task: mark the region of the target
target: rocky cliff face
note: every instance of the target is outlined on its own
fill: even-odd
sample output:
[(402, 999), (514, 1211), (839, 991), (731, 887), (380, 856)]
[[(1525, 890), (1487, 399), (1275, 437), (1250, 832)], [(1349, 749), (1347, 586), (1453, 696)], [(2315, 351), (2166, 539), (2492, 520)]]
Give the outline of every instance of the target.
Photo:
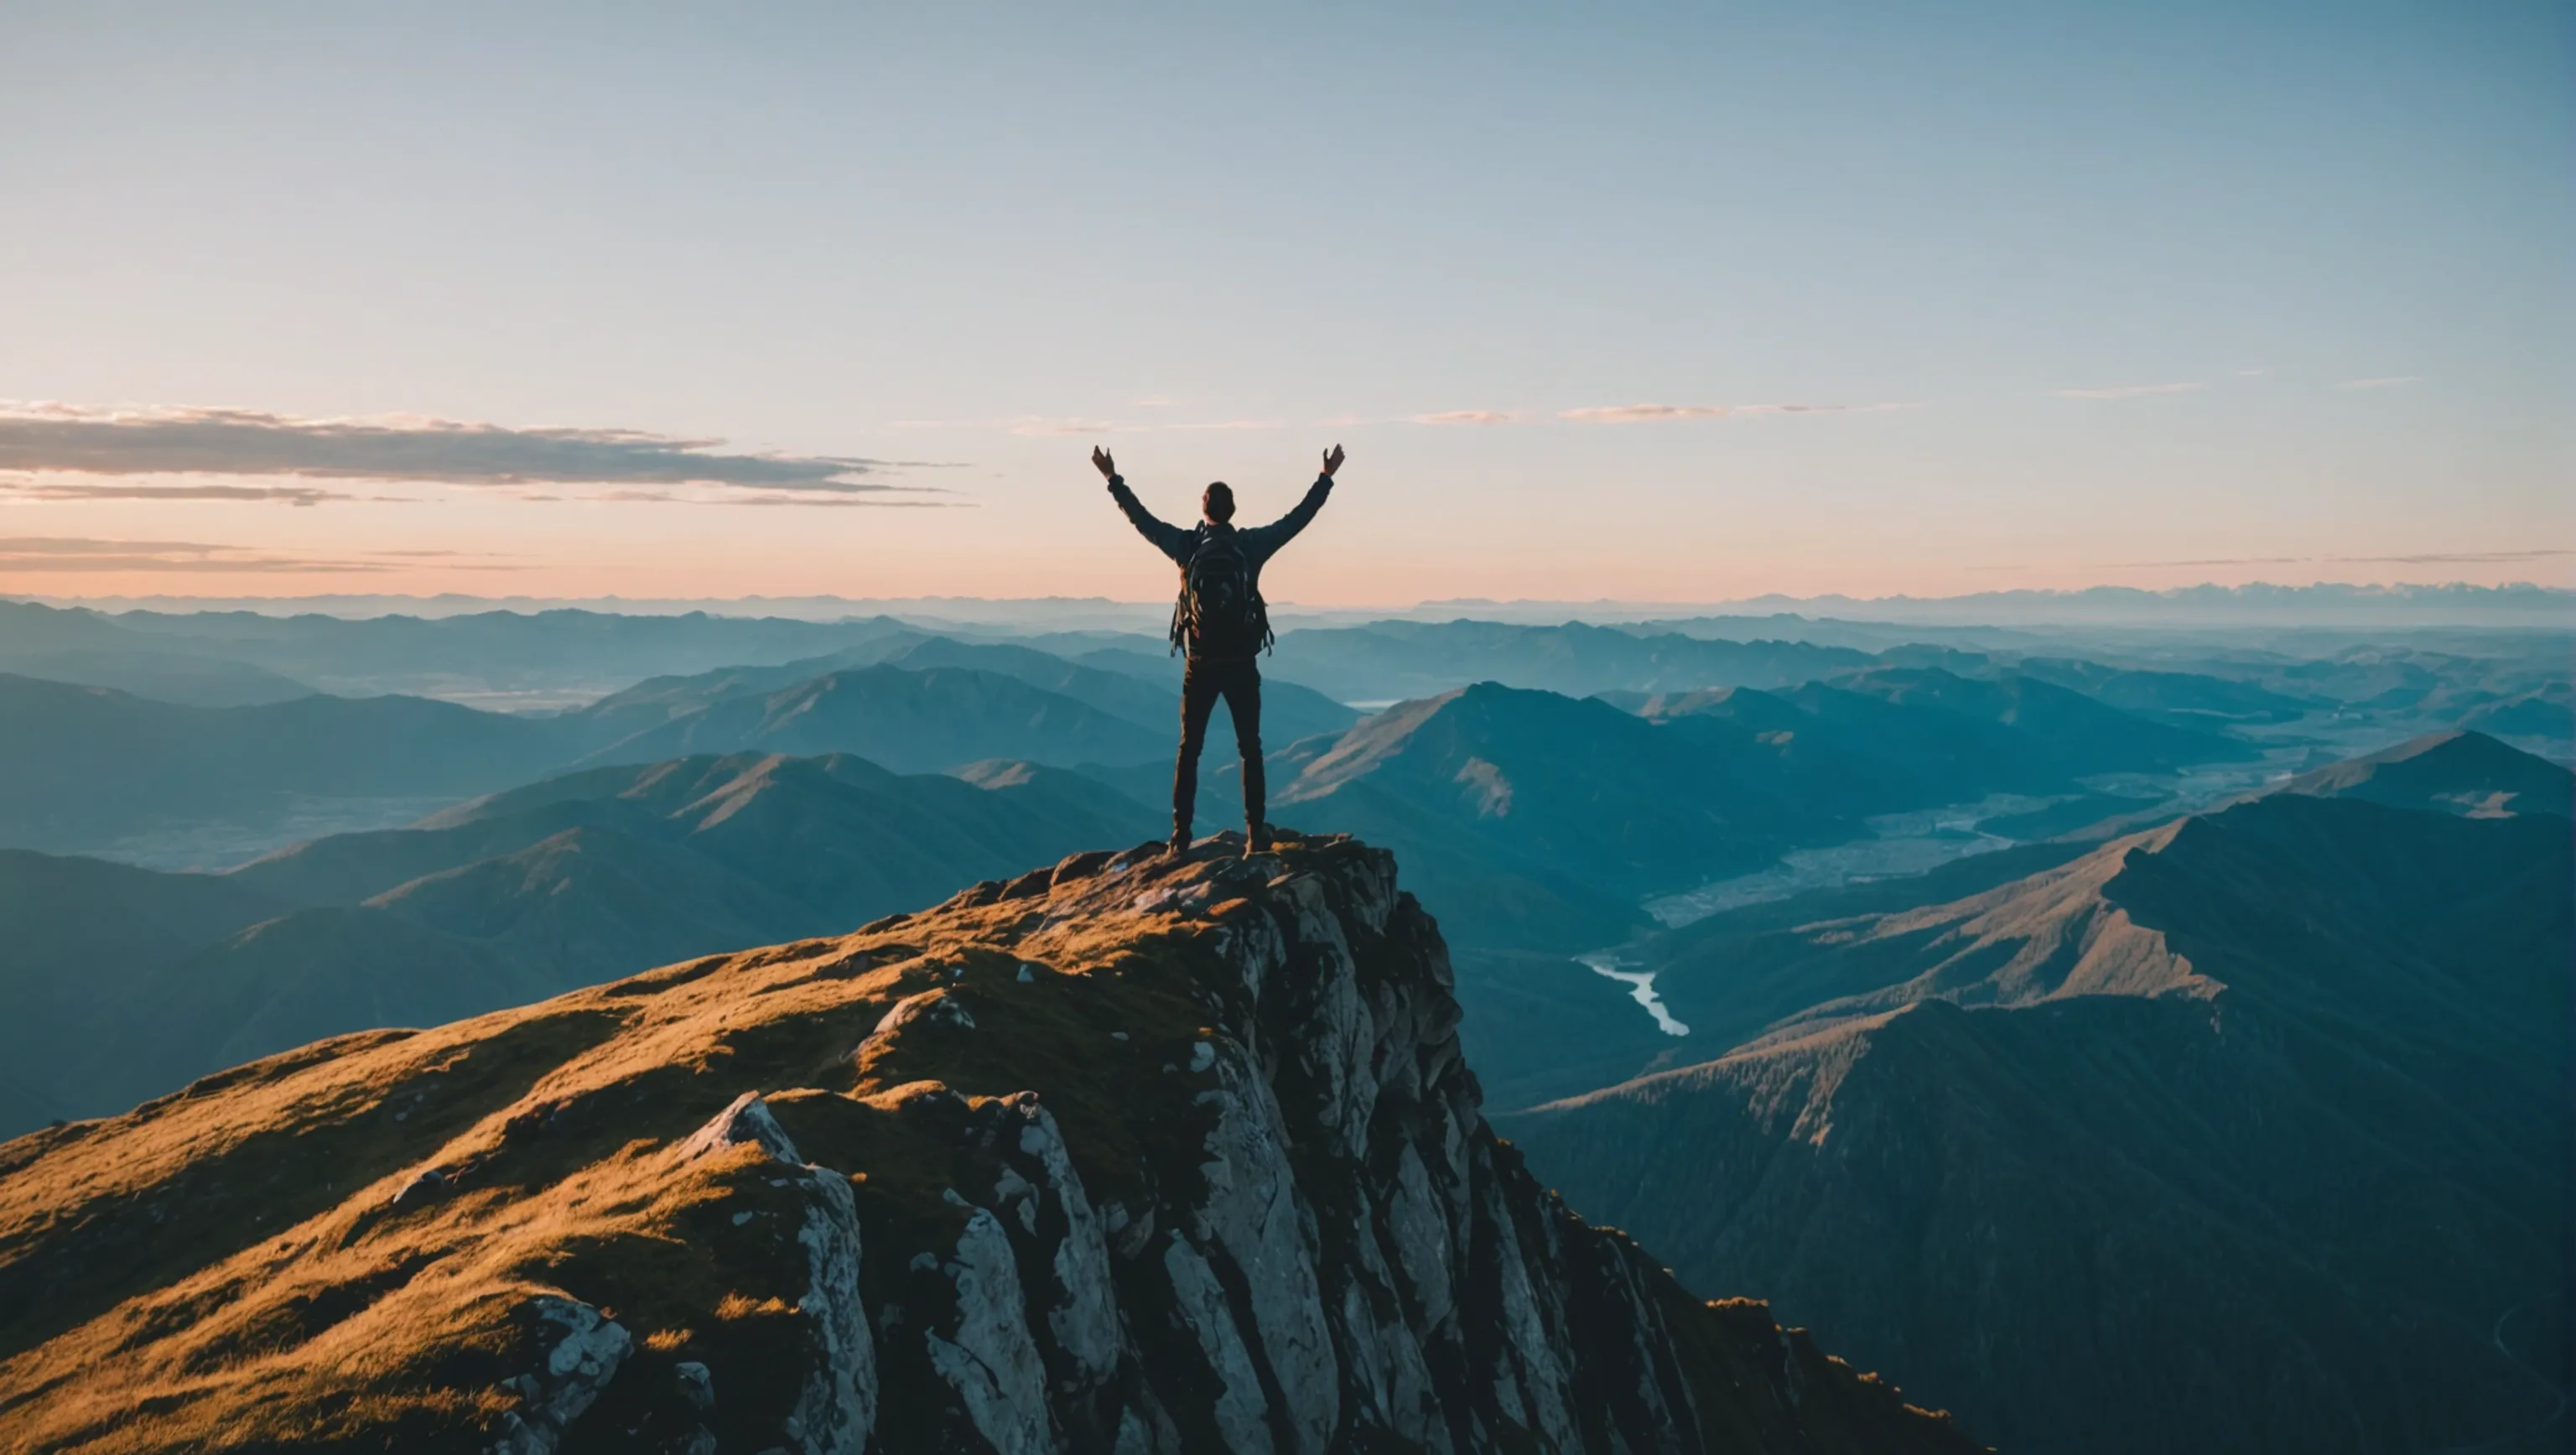
[(1444, 946), (1384, 853), (1336, 838), (1253, 859), (1093, 853), (846, 936), (710, 958), (432, 1031), (352, 1035), (218, 1075), (120, 1118), (39, 1132), (0, 1149), (0, 1446), (116, 1450), (369, 1446), (505, 1450), (1080, 1451), (1968, 1451), (1966, 1439), (1744, 1302), (1695, 1301), (1627, 1237), (1574, 1217), (1486, 1127), (1458, 1047)]

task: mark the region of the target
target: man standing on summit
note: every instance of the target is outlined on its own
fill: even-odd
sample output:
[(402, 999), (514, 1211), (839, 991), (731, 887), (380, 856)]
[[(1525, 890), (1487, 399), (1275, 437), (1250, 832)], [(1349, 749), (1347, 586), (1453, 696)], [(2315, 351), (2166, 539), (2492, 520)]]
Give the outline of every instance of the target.
[(1203, 522), (1188, 530), (1153, 517), (1127, 486), (1107, 451), (1095, 447), (1091, 461), (1107, 480), (1109, 492), (1139, 533), (1180, 567), (1181, 586), (1170, 629), (1173, 649), (1187, 653), (1182, 695), (1181, 738), (1174, 772), (1172, 854), (1183, 855), (1190, 846), (1198, 766), (1210, 717), (1220, 696), (1228, 705), (1242, 762), (1247, 855), (1268, 850), (1263, 761), (1259, 735), (1260, 681), (1255, 658), (1273, 639), (1258, 584), (1261, 566), (1310, 522), (1327, 500), (1344, 453), (1338, 445), (1324, 455), (1320, 473), (1300, 504), (1272, 525), (1237, 530), (1231, 523), (1236, 508), (1230, 488), (1222, 481), (1209, 484), (1202, 495)]

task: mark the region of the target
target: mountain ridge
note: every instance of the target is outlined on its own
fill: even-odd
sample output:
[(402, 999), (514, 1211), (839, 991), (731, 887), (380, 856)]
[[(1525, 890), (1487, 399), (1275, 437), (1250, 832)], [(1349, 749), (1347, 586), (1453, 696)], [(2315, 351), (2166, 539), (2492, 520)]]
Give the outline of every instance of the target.
[(1329, 1448), (1967, 1452), (1963, 1436), (1745, 1303), (1690, 1299), (1625, 1237), (1575, 1218), (1481, 1122), (1437, 932), (1379, 850), (1325, 838), (1259, 857), (1094, 851), (838, 937), (719, 955), (444, 1028), (343, 1036), (213, 1076), (127, 1114), (0, 1143), (0, 1421), (47, 1448), (620, 1449), (1322, 1451)]

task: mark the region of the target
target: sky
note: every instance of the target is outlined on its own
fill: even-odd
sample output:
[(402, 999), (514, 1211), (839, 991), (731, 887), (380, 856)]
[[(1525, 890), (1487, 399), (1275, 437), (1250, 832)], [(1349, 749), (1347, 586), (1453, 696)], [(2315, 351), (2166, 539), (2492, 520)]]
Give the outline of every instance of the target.
[(1234, 483), (1248, 520), (1285, 511), (1335, 442), (1350, 454), (1332, 505), (1266, 573), (1274, 601), (1353, 606), (1457, 598), (1667, 601), (2262, 581), (2576, 581), (2576, 6), (2533, 3), (1923, 3), (1202, 6), (14, 4), (0, 13), (0, 593), (63, 595), (392, 593), (643, 597), (1168, 595), (1171, 569), (1128, 531), (1086, 458), (1106, 446), (1152, 508), (1185, 519), (1210, 478)]

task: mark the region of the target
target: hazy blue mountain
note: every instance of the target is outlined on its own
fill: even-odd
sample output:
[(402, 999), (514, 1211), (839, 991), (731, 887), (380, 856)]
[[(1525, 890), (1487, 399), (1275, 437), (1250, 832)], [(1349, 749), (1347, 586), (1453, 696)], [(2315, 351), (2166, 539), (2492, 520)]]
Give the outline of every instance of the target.
[(906, 631), (889, 633), (863, 644), (823, 655), (773, 664), (737, 664), (689, 674), (668, 674), (651, 677), (564, 714), (587, 746), (604, 746), (694, 713), (728, 698), (777, 692), (839, 670), (876, 665), (930, 638), (926, 633)]
[[(336, 692), (613, 688), (650, 675), (703, 672), (729, 664), (776, 662), (821, 655), (913, 629), (885, 616), (840, 622), (686, 614), (631, 615), (582, 610), (494, 611), (432, 618), (398, 615), (350, 618), (311, 614), (281, 617), (245, 612), (87, 614), (124, 634), (117, 644), (245, 661)], [(21, 610), (0, 619), (0, 640), (29, 629)]]
[[(1879, 669), (1830, 686), (1812, 683), (1778, 693), (1741, 688), (1640, 699), (1633, 714), (1601, 701), (1485, 684), (1387, 709), (1336, 740), (1305, 742), (1269, 763), (1274, 820), (1297, 827), (1356, 832), (1408, 854), (1427, 906), (1456, 923), (1452, 938), (1471, 948), (1584, 950), (1625, 938), (1642, 898), (1765, 866), (1789, 849), (1854, 838), (1872, 815), (1974, 800), (1999, 791), (2064, 792), (2080, 774), (2251, 756), (2245, 744), (2148, 722), (2053, 685), (2019, 678), (1978, 682), (1934, 669)], [(1220, 823), (1232, 820), (1230, 775), (1204, 786), (1201, 813)], [(1147, 769), (1111, 779), (1142, 798)]]
[(832, 672), (773, 691), (730, 696), (588, 753), (592, 762), (647, 762), (691, 754), (751, 751), (796, 754), (852, 753), (903, 771), (942, 769), (985, 758), (1008, 757), (1057, 764), (1140, 761), (1170, 752), (1170, 736), (1000, 673), (961, 668), (915, 671), (883, 665)]
[(2555, 1360), (2548, 1339), (2504, 1355), (2492, 1338), (2500, 1315), (2527, 1306), (2545, 1330), (2564, 1283), (2571, 849), (2567, 820), (2545, 815), (2483, 819), (2285, 792), (2183, 820), (1943, 904), (1896, 903), (1848, 915), (1706, 931), (1658, 965), (1662, 998), (1719, 1056), (1503, 1119), (1534, 1165), (1580, 1209), (1637, 1233), (1696, 1287), (1746, 1288), (1863, 1361), (1888, 1363), (2006, 1449), (2263, 1451), (2300, 1447), (2328, 1428), (2338, 1449), (2394, 1452), (2478, 1446), (2535, 1426), (2557, 1398), (2519, 1359)]
[[(1022, 645), (968, 643), (936, 638), (889, 659), (906, 667), (955, 665), (1005, 673), (1160, 731), (1176, 731), (1184, 662), (1176, 657), (1115, 649), (1090, 650), (1074, 660)], [(1268, 659), (1263, 660), (1263, 729), (1266, 742), (1282, 744), (1320, 733), (1345, 731), (1363, 715), (1332, 698), (1272, 673)], [(1150, 687), (1150, 695), (1139, 694), (1131, 683)]]
[(0, 651), (0, 670), (18, 675), (80, 685), (112, 688), (139, 697), (194, 706), (229, 707), (280, 702), (314, 694), (314, 689), (285, 676), (246, 663), (153, 650), (70, 648), (35, 652)]
[(1964, 718), (2006, 726), (2025, 734), (2047, 769), (2070, 776), (2109, 772), (2172, 768), (2194, 763), (2257, 758), (2258, 751), (2246, 743), (2213, 733), (2178, 728), (2137, 716), (2081, 692), (2015, 671), (1990, 679), (1967, 678), (1939, 668), (1879, 668), (1836, 679), (1831, 685), (1844, 691), (1879, 697), (1895, 705), (1939, 708)]
[(257, 706), (206, 708), (150, 700), (117, 691), (0, 674), (0, 844), (34, 847), (85, 847), (173, 819), (254, 819), (277, 812), (289, 797), (462, 796), (525, 780), (567, 758), (564, 730), (554, 723), (480, 712), (448, 703), (398, 696), (355, 699), (315, 696)]
[(2202, 673), (2120, 668), (2080, 659), (2033, 657), (2018, 660), (2011, 670), (2018, 675), (2065, 687), (2137, 716), (2179, 727), (2213, 729), (2232, 723), (2277, 723), (2294, 721), (2321, 704), (2316, 697), (2294, 697), (2250, 682)]
[(1670, 634), (1651, 636), (1579, 623), (1539, 628), (1468, 620), (1440, 624), (1386, 621), (1364, 627), (1305, 629), (1284, 633), (1277, 642), (1277, 671), (1348, 702), (1421, 698), (1484, 681), (1578, 696), (1609, 690), (1671, 691), (1735, 685), (1782, 686), (1867, 666), (1874, 657), (1852, 649), (1793, 642), (1733, 642)]
[(582, 770), (459, 806), (418, 828), (333, 836), (269, 856), (225, 875), (163, 874), (75, 858), (0, 852), (0, 988), (14, 1012), (0, 1038), (15, 1073), (0, 1088), (1, 1136), (53, 1117), (109, 1113), (221, 1066), (341, 1031), (457, 1018), (734, 945), (828, 934), (1082, 848), (1154, 838), (1159, 816), (1083, 777), (1024, 763), (978, 763), (966, 777), (898, 775), (856, 758), (742, 755)]

